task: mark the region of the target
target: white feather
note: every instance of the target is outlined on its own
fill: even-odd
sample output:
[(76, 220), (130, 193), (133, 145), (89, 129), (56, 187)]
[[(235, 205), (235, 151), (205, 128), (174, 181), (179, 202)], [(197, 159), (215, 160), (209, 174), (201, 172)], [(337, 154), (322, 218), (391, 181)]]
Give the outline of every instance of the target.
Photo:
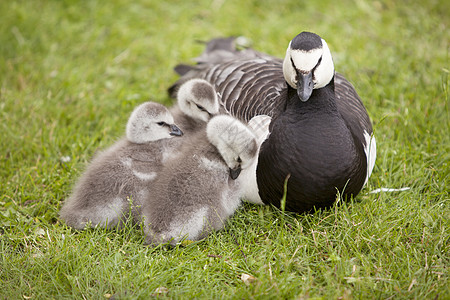
[(363, 186), (366, 185), (366, 184), (372, 173), (373, 169), (375, 165), (376, 157), (376, 142), (375, 137), (370, 135), (367, 131), (364, 131), (365, 144), (364, 149), (366, 155), (367, 161), (367, 173), (365, 181)]
[(410, 187), (405, 187), (403, 188), (380, 188), (373, 190), (369, 192), (371, 194), (383, 192), (396, 192), (410, 190)]

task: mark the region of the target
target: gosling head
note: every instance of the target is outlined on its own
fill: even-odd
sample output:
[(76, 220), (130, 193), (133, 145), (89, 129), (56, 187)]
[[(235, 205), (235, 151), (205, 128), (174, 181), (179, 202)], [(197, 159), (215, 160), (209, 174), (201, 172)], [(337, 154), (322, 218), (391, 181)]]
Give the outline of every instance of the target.
[(241, 122), (235, 118), (227, 115), (219, 115), (212, 118), (207, 125), (207, 137), (210, 143), (216, 147), (230, 170), (230, 176), (233, 180), (237, 179), (242, 169), (250, 167), (258, 152), (258, 147), (255, 136), (249, 128)]
[(183, 133), (174, 123), (173, 117), (167, 108), (161, 104), (153, 102), (146, 102), (135, 108), (128, 121), (126, 128), (126, 136), (129, 141), (135, 143), (140, 144), (177, 136), (182, 136)]
[(219, 110), (219, 104), (217, 94), (213, 86), (208, 82), (202, 79), (191, 79), (183, 84), (178, 91), (177, 98), (178, 104), (182, 112), (191, 118), (207, 122), (212, 116), (217, 114)]
[(331, 54), (326, 42), (319, 36), (313, 33), (307, 32), (302, 32), (295, 37), (289, 44), (283, 64), (283, 71), (285, 79), (290, 86), (296, 90), (301, 101), (306, 102), (311, 96), (313, 89), (318, 89), (327, 85), (332, 79), (334, 75), (334, 66)]

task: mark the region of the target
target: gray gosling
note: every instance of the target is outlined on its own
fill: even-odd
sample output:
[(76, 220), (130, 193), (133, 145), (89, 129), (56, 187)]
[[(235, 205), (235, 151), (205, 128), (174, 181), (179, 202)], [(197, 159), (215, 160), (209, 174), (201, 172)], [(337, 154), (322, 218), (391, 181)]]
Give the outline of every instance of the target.
[(215, 115), (219, 113), (219, 102), (217, 94), (213, 86), (205, 80), (201, 79), (190, 79), (181, 85), (177, 93), (177, 104), (170, 109), (176, 123), (180, 126), (187, 137), (199, 130), (203, 129), (207, 122)]
[(205, 131), (198, 132), (182, 149), (182, 155), (171, 161), (166, 165), (156, 180), (151, 183), (153, 193), (144, 201), (142, 209), (147, 244), (154, 245), (170, 243), (172, 246), (185, 239), (193, 241), (202, 239), (214, 230), (218, 230), (224, 227), (226, 221), (235, 211), (241, 203), (242, 185), (246, 180), (240, 176), (241, 171), (251, 166), (256, 156), (258, 148), (254, 134), (248, 127), (233, 117), (226, 115), (219, 115), (212, 118), (208, 123)]
[(172, 116), (166, 107), (158, 103), (147, 102), (140, 105), (132, 112), (126, 127), (126, 137), (121, 139), (108, 149), (96, 155), (76, 184), (70, 196), (64, 204), (60, 212), (61, 218), (70, 226), (76, 229), (83, 229), (88, 225), (92, 227), (99, 226), (108, 228), (122, 225), (128, 213), (137, 214), (136, 208), (148, 193), (146, 189), (147, 183), (155, 179), (158, 171), (162, 168), (162, 162), (168, 140), (183, 135), (182, 131), (175, 125)]

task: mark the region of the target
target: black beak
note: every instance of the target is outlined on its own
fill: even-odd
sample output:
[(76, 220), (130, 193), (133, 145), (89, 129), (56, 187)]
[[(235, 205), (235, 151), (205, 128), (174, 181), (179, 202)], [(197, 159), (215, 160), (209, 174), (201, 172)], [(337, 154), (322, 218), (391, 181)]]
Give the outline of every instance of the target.
[(240, 174), (242, 169), (241, 170), (241, 166), (239, 166), (233, 169), (230, 168), (230, 177), (234, 180), (238, 178), (239, 174)]
[(182, 136), (183, 134), (183, 133), (180, 129), (180, 128), (173, 124), (171, 124), (170, 126), (169, 124), (170, 130), (169, 134), (173, 136)]
[(302, 102), (306, 102), (310, 97), (312, 93), (314, 85), (312, 75), (312, 71), (305, 74), (300, 72), (298, 72), (297, 77), (298, 77), (297, 88), (297, 93), (299, 97)]

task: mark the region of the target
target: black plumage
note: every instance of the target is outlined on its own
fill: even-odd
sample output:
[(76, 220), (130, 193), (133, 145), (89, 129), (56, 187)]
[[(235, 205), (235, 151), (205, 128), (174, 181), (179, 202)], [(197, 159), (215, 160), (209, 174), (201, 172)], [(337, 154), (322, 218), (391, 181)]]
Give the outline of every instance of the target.
[[(356, 196), (364, 185), (368, 172), (368, 161), (364, 150), (369, 147), (364, 134), (372, 135), (372, 126), (365, 108), (352, 85), (340, 73), (335, 73), (330, 83), (322, 88), (315, 89), (307, 102), (300, 101), (296, 90), (288, 85), (283, 75), (283, 60), (249, 49), (238, 51), (234, 48), (235, 39), (214, 39), (208, 43), (207, 49), (197, 60), (199, 64), (192, 66), (180, 65), (175, 68), (182, 77), (168, 90), (172, 95), (176, 95), (177, 85), (189, 78), (202, 78), (213, 84), (221, 97), (222, 105), (231, 115), (248, 122), (253, 116), (264, 114), (273, 118), (270, 127), (271, 134), (261, 147), (257, 170), (257, 179), (260, 195), (264, 203), (271, 203), (279, 207), (283, 193), (284, 180), (290, 175), (288, 182), (286, 209), (291, 211), (302, 212), (316, 208), (330, 206), (335, 200), (338, 192), (345, 197)], [(307, 47), (317, 48), (317, 39)], [(294, 44), (295, 51), (300, 45)]]

